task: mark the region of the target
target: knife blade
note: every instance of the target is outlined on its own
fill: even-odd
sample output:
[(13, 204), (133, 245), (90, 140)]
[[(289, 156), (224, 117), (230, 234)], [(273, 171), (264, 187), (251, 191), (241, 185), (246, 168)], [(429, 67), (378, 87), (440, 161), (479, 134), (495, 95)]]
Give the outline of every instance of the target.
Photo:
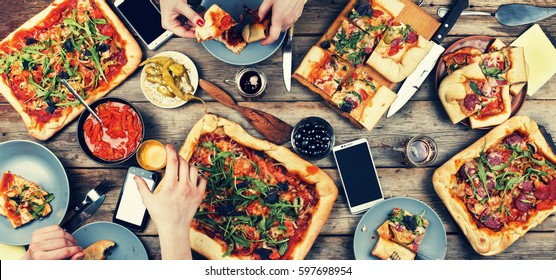
[(538, 128), (541, 133), (546, 140), (552, 150), (553, 154), (554, 153), (556, 152), (556, 145), (551, 134), (547, 131), (545, 127), (541, 125), (539, 125)]
[(64, 224), (62, 226), (66, 231), (70, 233), (74, 232), (74, 231), (97, 211), (103, 203), (107, 195), (103, 194), (96, 200), (89, 205), (85, 207), (82, 211), (77, 213), (70, 219)]
[(291, 26), (288, 31), (287, 38), (283, 47), (283, 71), (284, 83), (287, 91), (290, 92), (291, 88), (292, 65), (292, 56), (293, 42), (293, 38), (294, 26)]
[(433, 69), (442, 53), (446, 50), (440, 45), (457, 20), (464, 9), (468, 7), (468, 0), (458, 0), (454, 6), (450, 10), (439, 28), (433, 36), (432, 40), (433, 46), (429, 52), (419, 64), (413, 73), (407, 78), (398, 92), (398, 96), (389, 109), (387, 117), (390, 117), (400, 110), (417, 91), (419, 89), (423, 82)]

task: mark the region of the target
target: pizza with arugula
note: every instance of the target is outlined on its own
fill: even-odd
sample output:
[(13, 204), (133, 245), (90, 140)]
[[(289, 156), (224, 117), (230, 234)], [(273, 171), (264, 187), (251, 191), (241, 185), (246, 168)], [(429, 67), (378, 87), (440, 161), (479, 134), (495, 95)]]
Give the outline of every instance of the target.
[(142, 56), (141, 49), (135, 40), (104, 0), (56, 0), (44, 10), (26, 22), (0, 42), (0, 92), (19, 113), (31, 135), (41, 141), (49, 138), (79, 115), (85, 109), (60, 81), (66, 79), (76, 91), (89, 104), (105, 95), (119, 84), (137, 68)]
[(332, 179), (316, 166), (300, 158), (288, 149), (251, 136), (237, 124), (215, 115), (208, 114), (194, 126), (180, 152), (182, 156), (197, 167), (200, 173), (208, 182), (206, 192), (193, 221), (190, 232), (192, 249), (210, 259), (303, 259), (310, 249), (320, 230), (326, 221), (336, 199), (338, 190)]

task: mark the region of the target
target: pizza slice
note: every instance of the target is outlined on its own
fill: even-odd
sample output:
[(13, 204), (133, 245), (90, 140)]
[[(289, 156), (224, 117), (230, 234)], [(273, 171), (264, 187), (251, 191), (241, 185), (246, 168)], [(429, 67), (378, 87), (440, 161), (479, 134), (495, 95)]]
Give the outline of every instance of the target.
[(336, 33), (331, 40), (322, 42), (321, 47), (327, 48), (331, 51), (337, 54), (357, 67), (363, 64), (371, 53), (374, 48), (377, 38), (367, 33), (346, 19), (342, 21), (340, 26)]
[(501, 50), (484, 54), (481, 57), (481, 64), (480, 62), (481, 69), (487, 78), (491, 86), (496, 86), (509, 85), (517, 83), (522, 83), (527, 81), (527, 72), (523, 48), (502, 48)]
[(220, 36), (223, 33), (237, 24), (233, 17), (221, 8), (216, 4), (214, 4), (205, 12), (204, 17), (205, 24), (201, 27), (196, 27), (195, 32), (196, 37), (199, 42), (210, 40)]
[(263, 20), (260, 19), (258, 13), (259, 9), (251, 9), (244, 5), (244, 12), (253, 18), (253, 22), (244, 26), (242, 33), (244, 40), (248, 43), (250, 43), (265, 39), (268, 35), (271, 22), (271, 15), (268, 16)]
[(377, 38), (390, 26), (391, 22), (399, 15), (405, 6), (403, 2), (399, 0), (368, 0), (368, 3), (363, 3), (352, 9), (348, 16), (356, 25), (370, 34)]
[(373, 68), (391, 82), (399, 82), (403, 80), (413, 72), (432, 47), (432, 43), (421, 36), (408, 25), (398, 22), (393, 22), (389, 28), (385, 32), (370, 57), (366, 63)]
[(248, 42), (245, 41), (244, 38), (237, 28), (236, 26), (233, 27), (225, 31), (219, 36), (213, 39), (222, 43), (229, 49), (236, 54), (238, 54), (246, 47)]
[(115, 242), (111, 240), (99, 240), (85, 248), (83, 251), (85, 254), (83, 260), (105, 260), (107, 251), (113, 247), (117, 245)]
[(475, 251), (482, 255), (491, 256), (502, 252), (531, 229), (539, 225), (548, 217), (556, 212), (556, 157), (535, 122), (526, 116), (516, 116), (496, 127), (474, 143), (454, 156), (435, 171), (432, 179), (435, 191), (465, 235)]
[(383, 238), (390, 240), (414, 252), (417, 252), (426, 232), (426, 228), (428, 227), (428, 220), (424, 218), (424, 214), (418, 215), (413, 214), (403, 209), (398, 208), (394, 208), (387, 219), (377, 230), (378, 234)]
[(49, 193), (35, 183), (25, 179), (8, 171), (3, 174), (0, 186), (0, 215), (6, 216), (11, 223), (12, 227), (17, 228), (35, 220), (44, 218), (53, 211), (49, 203), (54, 199), (54, 194)]
[(361, 69), (356, 69), (348, 80), (342, 85), (341, 89), (332, 96), (332, 102), (343, 112), (348, 114), (360, 123), (370, 131), (376, 125), (382, 116), (397, 97), (397, 95), (388, 88), (376, 82), (365, 72)]
[(353, 70), (353, 66), (337, 57), (330, 52), (317, 47), (312, 47), (303, 60), (298, 68), (293, 74), (300, 77), (310, 85), (316, 87), (316, 92), (327, 99), (333, 95), (338, 89), (342, 82)]
[(453, 52), (445, 54), (441, 57), (444, 62), (446, 67), (446, 71), (448, 75), (461, 68), (468, 65), (479, 61), (481, 56), (483, 53), (480, 49), (473, 47), (464, 47)]

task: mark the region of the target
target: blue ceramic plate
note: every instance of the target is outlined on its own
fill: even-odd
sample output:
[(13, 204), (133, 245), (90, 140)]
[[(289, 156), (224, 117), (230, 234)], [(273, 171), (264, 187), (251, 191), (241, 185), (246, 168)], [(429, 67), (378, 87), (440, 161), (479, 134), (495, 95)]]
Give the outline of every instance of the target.
[(0, 172), (3, 173), (9, 171), (33, 182), (40, 186), (46, 191), (55, 195), (55, 199), (50, 202), (53, 211), (46, 217), (41, 220), (36, 220), (16, 229), (14, 229), (5, 217), (0, 216), (0, 243), (12, 245), (26, 245), (30, 243), (33, 232), (37, 229), (51, 225), (60, 224), (66, 212), (69, 202), (69, 182), (65, 171), (62, 165), (56, 156), (49, 150), (45, 147), (34, 142), (21, 140), (9, 141), (0, 144)]
[[(223, 62), (234, 65), (251, 65), (262, 61), (271, 56), (281, 45), (285, 37), (286, 33), (282, 32), (278, 40), (277, 40), (272, 44), (264, 46), (260, 46), (260, 41), (248, 44), (244, 50), (240, 54), (236, 54), (227, 48), (223, 43), (212, 40), (206, 41), (202, 43), (209, 53)], [(263, 0), (245, 0), (241, 1), (219, 0), (204, 0), (201, 5), (208, 9), (213, 4), (218, 4), (221, 8), (227, 12), (237, 21), (239, 21), (239, 15), (243, 13), (243, 4), (252, 9), (258, 8), (261, 4)], [(245, 25), (251, 22), (251, 17), (245, 17), (245, 21), (237, 26), (241, 31)]]
[(111, 222), (95, 222), (86, 225), (78, 229), (72, 234), (77, 240), (77, 244), (82, 247), (85, 248), (99, 240), (113, 240), (117, 245), (109, 249), (106, 255), (106, 260), (148, 260), (148, 256), (145, 248), (137, 236), (125, 227)]
[[(375, 245), (379, 237), (376, 231), (384, 222), (393, 209), (397, 207), (408, 211), (414, 214), (420, 214), (425, 210), (424, 216), (429, 222), (426, 232), (419, 249), (416, 259), (444, 259), (446, 255), (446, 246), (447, 244), (446, 233), (442, 222), (434, 210), (422, 202), (412, 198), (404, 197), (397, 197), (384, 200), (371, 208), (364, 214), (357, 226), (354, 238), (354, 252), (356, 260), (377, 260), (378, 258), (372, 255), (371, 252)], [(362, 231), (364, 224), (366, 227), (366, 231)]]

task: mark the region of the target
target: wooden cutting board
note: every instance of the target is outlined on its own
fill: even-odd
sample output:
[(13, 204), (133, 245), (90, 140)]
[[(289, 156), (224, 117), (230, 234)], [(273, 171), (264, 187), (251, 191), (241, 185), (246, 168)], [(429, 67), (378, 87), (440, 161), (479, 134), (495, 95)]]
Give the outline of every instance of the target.
[[(417, 5), (412, 0), (400, 0), (406, 5), (401, 12), (395, 19), (409, 25), (420, 35), (426, 39), (430, 40), (440, 25), (438, 21)], [(319, 46), (324, 41), (334, 37), (341, 25), (343, 20), (348, 18), (350, 11), (356, 6), (359, 1), (369, 1), (367, 0), (350, 0), (349, 2), (321, 38), (314, 46)], [(364, 127), (355, 119), (348, 114), (341, 111), (335, 103), (331, 101), (331, 97), (326, 94), (304, 78), (294, 75), (294, 78), (313, 92), (322, 97), (331, 108), (349, 120), (360, 129)], [(361, 69), (379, 83), (391, 89), (398, 84), (390, 82), (370, 66), (363, 64)], [(346, 77), (341, 83), (345, 82)]]

